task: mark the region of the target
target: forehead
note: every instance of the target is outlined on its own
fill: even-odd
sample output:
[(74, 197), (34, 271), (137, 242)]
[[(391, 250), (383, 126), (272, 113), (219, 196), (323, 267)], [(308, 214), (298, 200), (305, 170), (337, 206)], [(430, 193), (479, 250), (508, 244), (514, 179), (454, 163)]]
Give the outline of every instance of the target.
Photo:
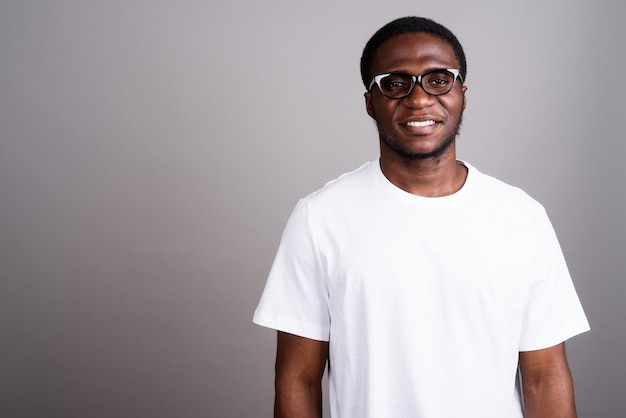
[(436, 68), (459, 68), (459, 63), (451, 44), (441, 38), (427, 33), (417, 32), (399, 34), (382, 43), (376, 51), (372, 68), (373, 74), (395, 71), (414, 72), (418, 73)]

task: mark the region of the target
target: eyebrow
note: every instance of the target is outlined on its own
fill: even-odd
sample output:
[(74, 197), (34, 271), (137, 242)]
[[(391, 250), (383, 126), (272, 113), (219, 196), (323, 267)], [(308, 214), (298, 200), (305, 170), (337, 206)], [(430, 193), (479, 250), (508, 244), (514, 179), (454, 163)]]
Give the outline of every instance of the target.
[(421, 76), (430, 73), (440, 71), (448, 71), (448, 68), (444, 67), (437, 67), (430, 69), (420, 73), (421, 74), (412, 74), (408, 72), (402, 71), (390, 71), (382, 73), (381, 74), (403, 75), (412, 76)]

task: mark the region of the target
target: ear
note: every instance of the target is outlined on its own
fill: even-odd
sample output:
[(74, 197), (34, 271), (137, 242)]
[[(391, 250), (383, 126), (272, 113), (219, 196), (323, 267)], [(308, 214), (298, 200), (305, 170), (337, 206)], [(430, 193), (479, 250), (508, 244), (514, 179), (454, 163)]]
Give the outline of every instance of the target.
[(466, 85), (464, 85), (462, 86), (463, 98), (463, 110), (464, 110), (467, 104), (467, 99), (466, 92), (468, 88)]
[(376, 119), (372, 101), (372, 93), (369, 91), (364, 93), (365, 102), (366, 108), (366, 110), (368, 114), (372, 119)]

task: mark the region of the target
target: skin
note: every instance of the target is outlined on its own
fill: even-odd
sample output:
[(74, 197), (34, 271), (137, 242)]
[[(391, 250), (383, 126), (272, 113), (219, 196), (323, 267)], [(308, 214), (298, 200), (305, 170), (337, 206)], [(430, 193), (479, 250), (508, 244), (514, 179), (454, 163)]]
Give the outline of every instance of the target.
[[(381, 167), (386, 177), (396, 186), (410, 193), (427, 197), (438, 197), (453, 194), (463, 186), (467, 175), (467, 169), (456, 161), (455, 141), (466, 104), (466, 87), (457, 80), (452, 90), (447, 94), (435, 97), (427, 94), (418, 85), (406, 99), (388, 99), (375, 87), (365, 94), (366, 111), (378, 123)], [(279, 331), (277, 344), (275, 418), (321, 418), (321, 381), (328, 358), (328, 343), (304, 338)], [(576, 418), (572, 381), (565, 355), (564, 343), (550, 348), (519, 353), (519, 366), (521, 375), (525, 414), (526, 418)], [(417, 76), (436, 68), (460, 68), (452, 46), (439, 38), (423, 33), (408, 33), (393, 37), (378, 47), (371, 75), (397, 71)], [(435, 120), (435, 124), (423, 127), (408, 126), (407, 121)]]
[(519, 367), (522, 380), (522, 390), (524, 402), (525, 418), (576, 418), (573, 382), (566, 358), (565, 349), (565, 344), (561, 343), (553, 347), (535, 351), (519, 352)]
[[(449, 93), (439, 96), (428, 95), (421, 87), (416, 86), (408, 97), (401, 99), (390, 99), (384, 96), (377, 87), (365, 93), (366, 110), (378, 125), (381, 157), (380, 162), (384, 174), (394, 184), (407, 192), (426, 197), (438, 197), (456, 193), (464, 183), (468, 171), (456, 161), (455, 144), (462, 114), (467, 102), (465, 94), (467, 88), (457, 80)], [(441, 39), (425, 33), (406, 33), (389, 39), (378, 48), (371, 71), (372, 75), (396, 71), (416, 75), (435, 69), (460, 67), (451, 45)], [(406, 122), (434, 120), (435, 124), (424, 127), (410, 127)]]
[(318, 418), (322, 416), (322, 385), (321, 381), (328, 358), (328, 343), (298, 336), (279, 331), (277, 337), (277, 345), (275, 391), (276, 395), (274, 409), (274, 418)]

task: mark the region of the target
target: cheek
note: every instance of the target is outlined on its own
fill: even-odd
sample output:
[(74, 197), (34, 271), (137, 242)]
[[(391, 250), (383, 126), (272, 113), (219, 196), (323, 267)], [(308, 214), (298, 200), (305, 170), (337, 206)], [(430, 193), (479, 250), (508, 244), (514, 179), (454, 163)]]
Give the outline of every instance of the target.
[(451, 114), (458, 114), (462, 113), (465, 108), (466, 104), (465, 97), (457, 97), (452, 100), (440, 101), (440, 104)]
[(397, 104), (385, 101), (381, 101), (377, 102), (375, 101), (372, 103), (370, 116), (371, 116), (375, 119), (377, 123), (390, 123), (393, 121), (397, 108), (398, 110)]

